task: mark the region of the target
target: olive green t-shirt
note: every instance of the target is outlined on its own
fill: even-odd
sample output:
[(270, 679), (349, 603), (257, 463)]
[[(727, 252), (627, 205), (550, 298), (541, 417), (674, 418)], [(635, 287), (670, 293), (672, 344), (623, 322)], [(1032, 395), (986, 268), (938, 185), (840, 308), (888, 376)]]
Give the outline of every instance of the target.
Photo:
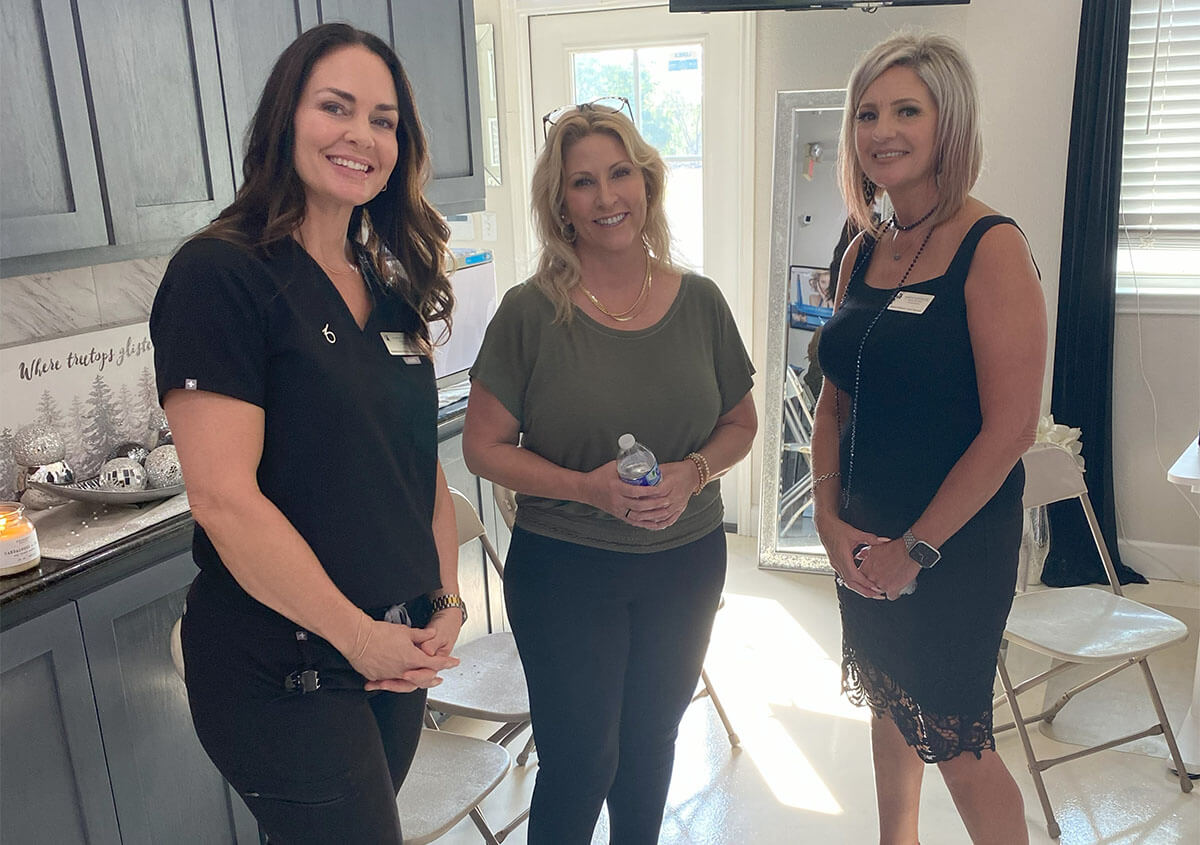
[[(708, 442), (718, 418), (732, 409), (751, 389), (754, 370), (729, 309), (714, 281), (698, 275), (685, 274), (674, 302), (660, 322), (643, 330), (625, 331), (601, 325), (576, 307), (571, 325), (555, 324), (553, 303), (530, 281), (509, 289), (487, 329), (481, 350), (470, 374), (494, 395), (519, 423), (523, 447), (567, 469), (587, 472), (616, 458), (619, 435), (629, 432), (654, 452), (660, 464), (679, 461)], [(692, 500), (676, 523), (658, 532), (636, 527), (583, 503), (518, 494), (516, 524), (531, 532), (589, 546), (625, 552), (651, 552), (678, 547), (705, 536), (724, 521), (718, 482), (714, 481)]]

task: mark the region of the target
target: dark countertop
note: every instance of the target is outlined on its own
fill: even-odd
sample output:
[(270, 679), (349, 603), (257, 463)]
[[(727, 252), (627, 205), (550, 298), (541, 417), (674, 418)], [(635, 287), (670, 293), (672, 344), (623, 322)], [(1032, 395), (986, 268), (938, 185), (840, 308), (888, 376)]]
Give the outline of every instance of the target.
[[(5, 630), (177, 554), (190, 551), (194, 523), (189, 513), (174, 516), (111, 544), (69, 561), (44, 558), (40, 566), (22, 573), (0, 577), (0, 630)], [(465, 417), (466, 398), (438, 410), (438, 441), (443, 441), (460, 434)]]

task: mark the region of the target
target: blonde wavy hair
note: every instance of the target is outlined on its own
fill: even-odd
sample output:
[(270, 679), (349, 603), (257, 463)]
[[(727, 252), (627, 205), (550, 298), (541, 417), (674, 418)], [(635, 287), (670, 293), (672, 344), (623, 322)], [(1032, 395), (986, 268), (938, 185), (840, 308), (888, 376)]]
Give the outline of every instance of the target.
[(622, 113), (602, 106), (585, 105), (567, 112), (551, 126), (543, 149), (535, 163), (531, 189), (534, 221), (541, 247), (538, 266), (531, 280), (555, 305), (555, 322), (570, 324), (573, 312), (570, 292), (581, 280), (580, 264), (573, 245), (574, 236), (561, 221), (565, 211), (564, 162), (567, 152), (574, 143), (591, 134), (604, 133), (616, 138), (644, 178), (647, 200), (647, 209), (642, 240), (652, 260), (659, 265), (676, 270), (670, 254), (671, 239), (664, 204), (667, 167), (657, 150), (643, 139), (631, 120)]
[(878, 237), (887, 221), (874, 222), (864, 192), (865, 175), (858, 160), (855, 143), (858, 107), (868, 87), (887, 70), (897, 65), (912, 69), (929, 90), (937, 110), (934, 159), (938, 191), (938, 203), (930, 220), (935, 224), (947, 220), (962, 207), (981, 170), (983, 150), (979, 113), (979, 101), (974, 73), (960, 46), (948, 37), (931, 33), (901, 32), (876, 45), (862, 57), (850, 76), (839, 145), (838, 162), (839, 183), (851, 219), (858, 227), (869, 230)]

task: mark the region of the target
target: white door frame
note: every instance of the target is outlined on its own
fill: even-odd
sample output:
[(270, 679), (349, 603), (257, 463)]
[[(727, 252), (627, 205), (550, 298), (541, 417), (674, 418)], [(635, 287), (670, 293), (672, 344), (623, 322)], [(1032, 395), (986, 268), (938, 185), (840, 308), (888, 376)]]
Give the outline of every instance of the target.
[[(516, 85), (518, 109), (510, 110), (510, 126), (506, 134), (518, 155), (506, 157), (505, 170), (524, 189), (511, 191), (515, 263), (521, 276), (533, 272), (538, 247), (530, 218), (528, 191), (537, 146), (538, 118), (533, 112), (533, 90), (531, 68), (530, 19), (535, 16), (667, 5), (658, 0), (501, 0), (501, 34), (505, 44), (517, 44), (516, 56), (502, 72), (507, 85)], [(739, 50), (737, 87), (740, 93), (737, 114), (727, 116), (740, 127), (732, 160), (724, 163), (740, 175), (734, 197), (722, 197), (722, 204), (738, 224), (728, 227), (729, 237), (735, 239), (736, 295), (729, 304), (748, 350), (756, 348), (753, 332), (754, 131), (756, 14), (752, 12), (725, 12), (720, 18), (738, 29)], [(754, 534), (757, 528), (752, 499), (757, 493), (748, 456), (729, 474), (737, 492), (737, 523), (739, 534)]]

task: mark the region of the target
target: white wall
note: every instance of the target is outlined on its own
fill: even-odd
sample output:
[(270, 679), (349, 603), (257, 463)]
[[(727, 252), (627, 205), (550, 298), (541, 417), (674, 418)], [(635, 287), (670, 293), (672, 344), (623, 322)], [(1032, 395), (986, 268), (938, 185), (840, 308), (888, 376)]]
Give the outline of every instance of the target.
[(1143, 295), (1140, 302), (1123, 296), (1117, 312), (1114, 357), (1114, 479), (1122, 560), (1148, 576), (1200, 583), (1200, 496), (1167, 481), (1166, 472), (1187, 444), (1195, 441), (1200, 420), (1200, 303), (1179, 298), (1166, 301)]

